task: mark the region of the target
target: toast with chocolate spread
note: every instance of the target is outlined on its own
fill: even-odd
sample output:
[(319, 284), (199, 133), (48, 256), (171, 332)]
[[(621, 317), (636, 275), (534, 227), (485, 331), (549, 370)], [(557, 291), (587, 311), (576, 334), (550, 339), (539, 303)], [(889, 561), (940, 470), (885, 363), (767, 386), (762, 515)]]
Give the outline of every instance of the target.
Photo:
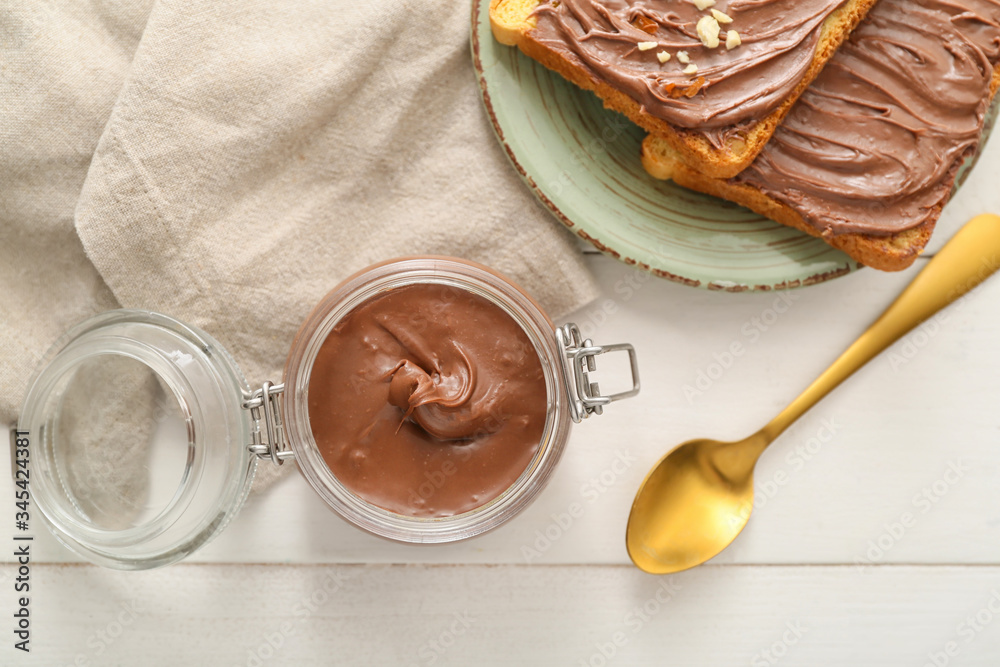
[(620, 112), (670, 146), (679, 159), (700, 172), (720, 179), (734, 176), (749, 165), (799, 96), (876, 0), (490, 0), (490, 18), (494, 37), (503, 44), (511, 45), (578, 86), (595, 92), (607, 107)]
[(715, 178), (691, 169), (671, 144), (651, 135), (642, 144), (642, 162), (650, 174), (745, 206), (769, 218), (821, 238), (863, 264), (890, 272), (908, 267), (926, 246), (942, 208), (951, 194), (961, 164), (978, 149), (993, 97), (1000, 86), (1000, 0), (880, 0), (799, 100), (750, 167), (731, 179)]

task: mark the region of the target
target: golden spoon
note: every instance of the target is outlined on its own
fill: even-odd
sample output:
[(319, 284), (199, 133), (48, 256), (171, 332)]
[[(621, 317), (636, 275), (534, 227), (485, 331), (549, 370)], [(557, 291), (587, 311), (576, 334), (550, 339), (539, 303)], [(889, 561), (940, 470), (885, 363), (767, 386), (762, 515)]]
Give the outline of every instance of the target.
[(1000, 216), (985, 213), (970, 220), (936, 255), (873, 325), (794, 401), (757, 433), (736, 443), (702, 439), (685, 442), (662, 458), (646, 477), (638, 491), (631, 510), (626, 531), (626, 545), (630, 558), (641, 570), (656, 574), (674, 573), (702, 564), (725, 549), (745, 527), (753, 505), (753, 470), (764, 449), (802, 415), (848, 377), (906, 333), (979, 284), (1000, 267)]

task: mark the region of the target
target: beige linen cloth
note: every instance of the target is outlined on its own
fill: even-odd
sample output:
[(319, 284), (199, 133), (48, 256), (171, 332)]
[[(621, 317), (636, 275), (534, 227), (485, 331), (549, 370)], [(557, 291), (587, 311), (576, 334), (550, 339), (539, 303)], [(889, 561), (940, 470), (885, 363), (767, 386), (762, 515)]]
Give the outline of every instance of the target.
[[(37, 360), (65, 329), (92, 314), (118, 307), (152, 309), (207, 329), (232, 353), (252, 383), (278, 379), (291, 339), (308, 310), (343, 277), (379, 260), (412, 253), (450, 254), (477, 260), (506, 273), (532, 292), (554, 317), (590, 301), (596, 292), (572, 237), (537, 204), (504, 158), (481, 107), (469, 52), (470, 1), (221, 0), (95, 1), (0, 0), (0, 423), (12, 423)], [(120, 485), (130, 465), (107, 465), (108, 485)], [(128, 421), (116, 407), (107, 419)]]

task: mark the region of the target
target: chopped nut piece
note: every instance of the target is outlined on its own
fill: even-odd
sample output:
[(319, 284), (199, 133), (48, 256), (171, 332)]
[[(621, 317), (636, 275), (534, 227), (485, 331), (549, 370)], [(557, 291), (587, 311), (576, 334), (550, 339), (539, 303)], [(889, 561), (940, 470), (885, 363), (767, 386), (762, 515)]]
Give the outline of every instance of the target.
[(691, 0), (698, 10), (703, 11), (706, 9), (715, 5), (715, 0)]
[(719, 38), (720, 28), (718, 21), (713, 16), (705, 15), (696, 23), (696, 30), (699, 37), (704, 45), (709, 48), (715, 48), (719, 46), (720, 42)]
[(695, 74), (698, 70), (697, 65), (691, 62), (683, 71), (684, 74), (691, 75)]
[(734, 30), (728, 30), (726, 37), (726, 47), (728, 51), (738, 46), (742, 43), (741, 38), (738, 32)]
[(650, 50), (657, 47), (658, 43), (654, 41), (645, 41), (643, 42), (638, 42), (637, 46), (640, 51), (645, 51)]
[(660, 25), (655, 21), (643, 15), (639, 14), (631, 21), (632, 25), (648, 34), (654, 34)]
[(688, 98), (693, 98), (698, 92), (701, 88), (706, 82), (706, 79), (703, 77), (698, 77), (693, 83), (684, 90), (683, 95)]
[(688, 64), (690, 61), (689, 55), (687, 51), (682, 50), (677, 52), (677, 58), (680, 63), (684, 64)]
[(728, 24), (733, 22), (732, 18), (726, 14), (714, 8), (710, 10), (713, 17), (721, 24)]
[(671, 54), (665, 51), (661, 51), (656, 54), (658, 59), (661, 64), (671, 60)]

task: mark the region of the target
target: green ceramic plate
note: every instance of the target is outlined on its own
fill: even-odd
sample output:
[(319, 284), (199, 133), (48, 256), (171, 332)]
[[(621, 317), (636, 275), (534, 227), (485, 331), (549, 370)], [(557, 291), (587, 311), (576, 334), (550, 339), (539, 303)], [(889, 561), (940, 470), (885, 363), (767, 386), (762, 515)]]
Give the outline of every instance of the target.
[(606, 253), (667, 278), (694, 286), (735, 291), (776, 289), (808, 285), (844, 275), (860, 267), (854, 260), (818, 239), (766, 219), (746, 209), (648, 176), (640, 162), (640, 145), (645, 133), (622, 115), (606, 109), (594, 94), (581, 90), (512, 48), (496, 43), (489, 28), (489, 0), (473, 0), (472, 51), (485, 105), (499, 139), (517, 170), (541, 201), (568, 227)]
[[(489, 0), (473, 0), (472, 51), (483, 100), (498, 137), (515, 168), (540, 200), (568, 227), (606, 253), (666, 278), (694, 286), (734, 291), (779, 289), (813, 284), (846, 274), (862, 266), (818, 239), (766, 219), (742, 207), (650, 177), (640, 165), (640, 145), (645, 133), (619, 113), (604, 109), (600, 100), (590, 92), (581, 90), (510, 47), (495, 42), (489, 26)], [(956, 181), (960, 184), (971, 167), (971, 160)], [(994, 104), (989, 122), (996, 117), (998, 103)]]

